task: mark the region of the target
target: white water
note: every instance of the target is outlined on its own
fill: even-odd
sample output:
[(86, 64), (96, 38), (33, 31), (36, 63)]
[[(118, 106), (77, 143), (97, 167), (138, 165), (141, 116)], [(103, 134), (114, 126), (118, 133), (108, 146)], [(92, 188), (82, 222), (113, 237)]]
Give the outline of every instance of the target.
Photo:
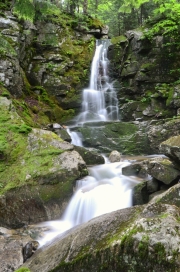
[(80, 123), (96, 121), (102, 121), (117, 120), (119, 119), (118, 104), (118, 100), (115, 92), (113, 86), (113, 82), (110, 81), (108, 74), (108, 67), (109, 61), (107, 58), (107, 51), (110, 44), (109, 40), (97, 40), (95, 54), (92, 63), (91, 70), (90, 83), (88, 88), (83, 90), (82, 103), (82, 113), (79, 114), (76, 119), (76, 123)]
[(122, 175), (121, 168), (131, 163), (126, 161), (124, 162), (112, 163), (108, 163), (103, 165), (95, 166), (89, 169), (89, 173), (90, 175), (79, 181), (77, 183), (75, 192), (61, 219), (61, 220), (46, 222), (39, 225), (42, 226), (48, 226), (50, 229), (43, 238), (39, 240), (40, 246), (44, 245), (58, 235), (71, 228), (75, 226), (83, 223), (97, 216), (120, 209), (128, 207), (132, 205), (131, 199), (132, 189), (137, 182), (134, 178), (130, 177), (126, 177)]

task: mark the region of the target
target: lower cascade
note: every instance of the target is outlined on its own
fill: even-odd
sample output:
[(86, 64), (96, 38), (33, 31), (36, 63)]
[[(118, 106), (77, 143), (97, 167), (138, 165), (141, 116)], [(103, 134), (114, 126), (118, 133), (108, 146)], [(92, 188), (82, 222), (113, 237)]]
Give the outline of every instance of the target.
[(100, 215), (120, 209), (132, 206), (131, 194), (132, 196), (132, 189), (137, 182), (133, 177), (127, 177), (123, 176), (121, 171), (122, 167), (131, 164), (127, 161), (122, 162), (110, 163), (107, 163), (103, 165), (96, 166), (89, 168), (89, 173), (90, 175), (81, 180), (77, 181), (75, 192), (61, 219), (61, 220), (52, 221), (39, 224), (49, 226), (51, 228), (46, 234), (39, 242), (41, 246), (45, 244), (56, 236), (73, 227), (82, 223), (86, 222), (91, 219)]

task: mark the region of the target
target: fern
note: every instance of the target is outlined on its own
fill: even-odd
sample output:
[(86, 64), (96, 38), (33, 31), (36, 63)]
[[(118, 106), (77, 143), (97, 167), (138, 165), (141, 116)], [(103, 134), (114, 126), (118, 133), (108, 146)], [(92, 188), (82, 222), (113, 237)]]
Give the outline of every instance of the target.
[(13, 10), (16, 15), (21, 19), (32, 21), (34, 20), (35, 14), (35, 7), (33, 3), (33, 0), (17, 0), (15, 1), (14, 10)]

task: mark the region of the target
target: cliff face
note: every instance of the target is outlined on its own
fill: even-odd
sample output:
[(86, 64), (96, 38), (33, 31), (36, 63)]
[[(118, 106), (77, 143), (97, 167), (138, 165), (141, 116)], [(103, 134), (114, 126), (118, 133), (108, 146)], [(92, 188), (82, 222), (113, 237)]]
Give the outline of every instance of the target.
[(95, 36), (101, 37), (109, 32), (107, 28), (103, 29), (101, 24), (89, 17), (82, 19), (63, 13), (57, 15), (39, 16), (37, 20), (33, 23), (29, 21), (20, 20), (9, 11), (6, 10), (0, 17), (0, 82), (7, 90), (10, 94), (4, 94), (4, 90), (0, 89), (0, 94), (10, 96), (13, 100), (19, 113), (22, 117), (29, 125), (40, 126), (53, 121), (62, 121), (66, 120), (74, 115), (80, 106), (81, 92), (82, 88), (87, 84), (90, 64), (94, 50), (95, 40)]
[(19, 19), (11, 13), (10, 8), (6, 3), (12, 1), (5, 1), (4, 5), (0, 4), (4, 11), (0, 13), (0, 170), (1, 174), (0, 181), (0, 222), (1, 226), (17, 227), (30, 222), (37, 222), (49, 219), (59, 218), (64, 209), (66, 203), (72, 194), (75, 181), (83, 176), (88, 174), (85, 162), (72, 145), (62, 140), (63, 136), (69, 141), (67, 132), (62, 128), (58, 136), (52, 132), (39, 128), (42, 128), (51, 122), (62, 122), (73, 116), (79, 106), (79, 100), (82, 88), (87, 82), (89, 69), (95, 43), (95, 36), (103, 36), (108, 30), (102, 28), (101, 24), (89, 17), (81, 19), (65, 13), (49, 14), (39, 13), (33, 24), (31, 21)]
[(180, 66), (179, 55), (179, 51), (174, 46), (170, 46), (171, 41), (161, 36), (154, 36), (151, 40), (145, 39), (142, 31), (138, 30), (132, 30), (134, 31), (129, 31), (122, 36), (111, 39), (113, 43), (109, 49), (109, 57), (111, 61), (111, 76), (117, 80), (115, 86), (117, 90), (120, 105), (121, 117), (123, 121), (136, 120), (140, 121), (154, 119), (159, 119), (171, 117), (179, 115), (180, 100), (179, 99), (180, 94), (179, 77), (179, 72), (178, 67)]

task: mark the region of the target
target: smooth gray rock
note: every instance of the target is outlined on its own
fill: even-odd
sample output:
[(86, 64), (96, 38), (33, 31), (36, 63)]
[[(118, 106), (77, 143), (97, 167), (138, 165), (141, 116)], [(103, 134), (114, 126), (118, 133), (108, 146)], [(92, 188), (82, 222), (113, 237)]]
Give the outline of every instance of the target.
[(180, 226), (179, 219), (179, 209), (175, 206), (160, 204), (153, 204), (145, 206), (130, 208), (113, 212), (96, 218), (88, 222), (69, 231), (46, 246), (35, 253), (28, 261), (24, 263), (24, 266), (29, 268), (33, 272), (47, 272), (51, 271), (68, 272), (72, 271), (76, 272), (81, 271), (87, 272), (92, 271), (146, 271), (159, 271), (163, 272), (170, 271), (177, 271), (180, 264), (179, 259), (180, 234), (179, 232)]
[(116, 151), (118, 150), (114, 150), (110, 153), (109, 157), (109, 161), (112, 163), (115, 162), (119, 162), (121, 160), (121, 156), (120, 152)]

